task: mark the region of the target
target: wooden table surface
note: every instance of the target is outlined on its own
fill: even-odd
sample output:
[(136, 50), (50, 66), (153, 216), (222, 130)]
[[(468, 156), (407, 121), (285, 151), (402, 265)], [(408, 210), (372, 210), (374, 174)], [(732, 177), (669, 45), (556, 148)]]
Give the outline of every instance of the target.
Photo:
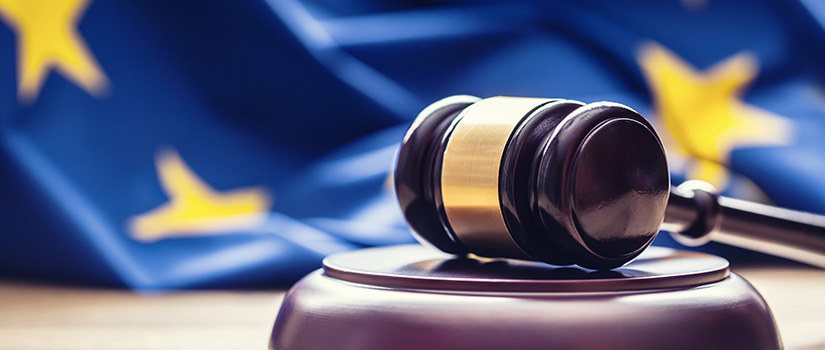
[[(149, 295), (139, 295), (125, 291), (93, 289), (25, 283), (0, 280), (0, 349), (234, 349), (266, 349), (270, 330), (278, 307), (283, 297), (283, 291), (226, 291), (180, 292)], [(771, 306), (787, 349), (825, 349), (825, 271), (796, 265), (767, 267), (742, 267), (734, 269), (754, 284)]]

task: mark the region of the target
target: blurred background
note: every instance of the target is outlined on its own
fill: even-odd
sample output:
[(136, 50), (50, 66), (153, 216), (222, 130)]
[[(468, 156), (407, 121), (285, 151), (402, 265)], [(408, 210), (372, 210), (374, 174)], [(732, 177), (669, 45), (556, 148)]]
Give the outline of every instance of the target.
[[(270, 0), (226, 1), (0, 0), (0, 276), (142, 290), (287, 285), (316, 267), (326, 254), (363, 247), (414, 242), (399, 211), (389, 178), (397, 147), (409, 122), (427, 105), (452, 94), (533, 96), (620, 102), (637, 110), (654, 122), (666, 145), (674, 184), (690, 178), (707, 180), (731, 196), (825, 214), (825, 4), (813, 0), (524, 1), (484, 1)], [(732, 259), (771, 259), (754, 253), (715, 246), (708, 248)], [(665, 234), (653, 244), (675, 245)]]

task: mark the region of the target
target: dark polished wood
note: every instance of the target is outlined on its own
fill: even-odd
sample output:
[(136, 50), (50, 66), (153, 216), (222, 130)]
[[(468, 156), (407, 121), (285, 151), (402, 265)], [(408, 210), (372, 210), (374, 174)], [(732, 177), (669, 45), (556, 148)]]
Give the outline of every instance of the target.
[[(701, 245), (711, 240), (782, 257), (825, 268), (825, 216), (799, 212), (723, 197), (708, 184), (700, 181), (690, 181), (670, 190), (668, 167), (660, 139), (650, 123), (637, 112), (623, 105), (606, 102), (585, 104), (572, 100), (499, 97), (480, 99), (469, 96), (453, 96), (437, 102), (423, 111), (410, 128), (401, 145), (395, 173), (396, 192), (406, 219), (418, 239), (449, 253), (536, 260), (552, 264), (577, 264), (586, 268), (609, 269), (621, 266), (636, 257), (650, 244), (660, 228), (671, 232), (676, 240), (688, 246)], [(451, 204), (442, 201), (443, 194), (450, 192)], [(448, 163), (451, 170), (446, 176), (442, 165)], [(443, 178), (449, 179), (450, 187), (444, 187)], [(460, 145), (449, 152), (454, 141)]]
[(412, 230), (420, 240), (449, 253), (472, 253), (483, 256), (528, 259), (554, 264), (577, 264), (588, 268), (607, 269), (618, 267), (638, 256), (652, 241), (662, 222), (669, 189), (669, 174), (661, 142), (651, 124), (638, 113), (623, 105), (605, 102), (586, 104), (573, 100), (496, 97), (481, 100), (466, 96), (453, 96), (437, 102), (425, 109), (412, 124), (401, 145), (395, 172), (395, 186), (401, 208)]
[(671, 191), (665, 219), (664, 228), (670, 231), (674, 239), (685, 245), (698, 246), (711, 241), (715, 241), (785, 258), (820, 267), (825, 269), (825, 216), (801, 212), (720, 196), (712, 186), (699, 181), (688, 181)]
[(281, 350), (312, 349), (588, 349), (780, 349), (779, 336), (768, 306), (752, 286), (736, 274), (730, 273), (727, 261), (711, 255), (652, 247), (628, 265), (607, 272), (574, 267), (560, 267), (534, 262), (501, 259), (457, 258), (423, 246), (376, 248), (334, 255), (325, 260), (324, 268), (305, 277), (288, 292), (274, 325), (270, 348)]
[(437, 182), (433, 175), (438, 169), (443, 151), (444, 136), (449, 127), (462, 110), (480, 99), (470, 96), (455, 96), (435, 103), (424, 110), (416, 119), (402, 141), (398, 156), (394, 173), (394, 184), (398, 200), (413, 234), (420, 240), (425, 241), (448, 253), (459, 254), (467, 253), (467, 249), (444, 227), (443, 211)]

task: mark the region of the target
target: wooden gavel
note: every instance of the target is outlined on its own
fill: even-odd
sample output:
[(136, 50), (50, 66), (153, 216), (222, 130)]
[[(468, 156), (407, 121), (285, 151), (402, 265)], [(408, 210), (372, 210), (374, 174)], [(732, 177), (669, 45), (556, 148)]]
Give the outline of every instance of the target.
[(558, 265), (574, 264), (593, 269), (608, 269), (621, 266), (639, 255), (651, 243), (661, 227), (670, 232), (678, 242), (688, 245), (700, 245), (712, 240), (791, 259), (825, 268), (825, 217), (723, 197), (707, 183), (691, 180), (671, 190), (667, 161), (662, 144), (652, 125), (637, 112), (623, 105), (605, 102), (586, 104), (573, 100), (505, 97), (482, 99), (470, 96), (453, 96), (429, 105), (415, 120), (405, 136), (399, 152), (395, 173), (396, 192), (406, 220), (419, 241), (430, 244), (448, 253), (535, 260)]

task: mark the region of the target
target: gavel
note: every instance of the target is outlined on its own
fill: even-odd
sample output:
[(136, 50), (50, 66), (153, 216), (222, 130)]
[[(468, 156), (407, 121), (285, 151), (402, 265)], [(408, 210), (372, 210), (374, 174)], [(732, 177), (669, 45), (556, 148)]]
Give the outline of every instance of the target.
[(717, 190), (705, 182), (690, 180), (672, 189), (664, 148), (655, 129), (643, 116), (627, 106), (608, 102), (585, 103), (563, 99), (501, 97), (483, 98), (461, 95), (445, 98), (425, 108), (407, 131), (400, 148), (394, 175), (397, 196), (406, 220), (418, 241), (452, 254), (533, 260), (558, 265), (577, 265), (592, 269), (612, 269), (625, 264), (646, 250), (661, 228), (667, 231), (681, 244), (696, 246), (715, 241), (786, 258), (825, 268), (825, 217), (720, 196)]

